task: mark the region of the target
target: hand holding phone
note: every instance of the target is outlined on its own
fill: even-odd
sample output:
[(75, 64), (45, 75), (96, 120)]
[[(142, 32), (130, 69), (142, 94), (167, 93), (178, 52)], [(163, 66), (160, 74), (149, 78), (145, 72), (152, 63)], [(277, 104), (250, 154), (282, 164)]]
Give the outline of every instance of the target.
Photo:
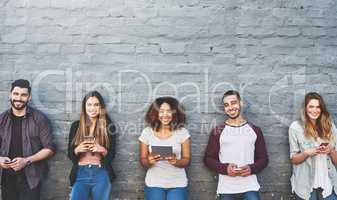
[(242, 168), (241, 167), (237, 167), (237, 166), (232, 169), (234, 170), (236, 175), (240, 175), (242, 170)]
[(12, 161), (11, 160), (11, 159), (7, 157), (0, 157), (0, 167), (4, 169), (12, 168), (8, 165), (14, 162)]
[(326, 143), (321, 143), (319, 147), (319, 153), (322, 154), (329, 154), (331, 152), (332, 148), (330, 147), (328, 142), (324, 142)]

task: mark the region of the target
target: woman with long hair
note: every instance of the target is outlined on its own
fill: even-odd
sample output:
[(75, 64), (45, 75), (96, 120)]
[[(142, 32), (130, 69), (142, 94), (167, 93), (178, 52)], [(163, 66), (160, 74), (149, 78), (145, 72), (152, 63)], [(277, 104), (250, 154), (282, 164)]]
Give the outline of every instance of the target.
[(145, 186), (144, 191), (146, 200), (187, 200), (187, 186), (188, 182), (185, 169), (190, 163), (190, 135), (186, 128), (184, 128), (186, 120), (185, 114), (183, 108), (175, 98), (169, 97), (159, 97), (150, 106), (146, 114), (145, 119), (147, 126), (142, 132), (141, 136), (139, 137), (140, 149), (140, 163), (147, 171), (145, 179)]
[(83, 98), (81, 110), (80, 120), (72, 123), (69, 135), (68, 148), (68, 156), (73, 164), (70, 176), (70, 185), (73, 187), (70, 195), (71, 200), (87, 200), (91, 197), (92, 200), (109, 200), (111, 191), (111, 182), (115, 176), (111, 163), (115, 155), (116, 138), (115, 127), (107, 113), (105, 104), (100, 93), (96, 91), (91, 91)]
[(328, 111), (322, 96), (315, 92), (310, 92), (305, 95), (304, 102), (302, 106), (300, 120), (293, 122), (289, 128), (290, 157), (293, 168), (291, 179), (292, 190), (295, 194), (296, 199), (301, 200), (336, 200), (337, 180), (337, 174), (335, 166), (337, 163), (336, 142), (336, 138), (337, 131), (335, 126)]

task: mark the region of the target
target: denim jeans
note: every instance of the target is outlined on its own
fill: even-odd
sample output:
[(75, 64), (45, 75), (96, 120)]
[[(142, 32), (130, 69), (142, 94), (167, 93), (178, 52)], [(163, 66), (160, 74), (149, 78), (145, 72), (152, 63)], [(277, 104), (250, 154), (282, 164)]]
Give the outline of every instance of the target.
[(187, 200), (187, 187), (168, 188), (152, 187), (145, 186), (144, 190), (145, 196), (145, 200)]
[(248, 192), (233, 194), (220, 194), (220, 200), (260, 200), (259, 192), (257, 191), (248, 191)]
[(105, 168), (95, 165), (87, 165), (83, 166), (79, 166), (77, 173), (77, 177), (72, 189), (70, 196), (70, 200), (89, 200), (90, 195), (93, 200), (109, 200), (111, 191), (111, 183), (109, 178), (108, 173)]
[[(325, 198), (323, 198), (322, 194), (322, 190), (320, 189), (314, 189), (311, 193), (309, 200), (337, 200), (337, 197), (335, 193), (333, 192), (332, 194)], [(295, 199), (298, 200), (303, 200), (303, 199), (299, 197), (295, 194)]]
[(39, 200), (40, 198), (40, 183), (36, 188), (30, 189), (30, 188), (26, 179), (26, 177), (23, 172), (22, 174), (13, 176), (6, 176), (6, 178), (3, 174), (2, 181), (1, 190), (2, 196), (2, 200)]

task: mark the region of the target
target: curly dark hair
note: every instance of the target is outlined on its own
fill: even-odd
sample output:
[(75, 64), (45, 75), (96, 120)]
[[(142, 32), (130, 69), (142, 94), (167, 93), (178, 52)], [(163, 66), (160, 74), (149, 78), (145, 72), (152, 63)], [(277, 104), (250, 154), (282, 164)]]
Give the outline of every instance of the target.
[(186, 121), (186, 117), (184, 109), (177, 99), (176, 99), (172, 97), (166, 96), (164, 97), (160, 97), (156, 99), (155, 100), (150, 106), (145, 116), (145, 120), (148, 126), (157, 131), (159, 131), (160, 125), (161, 127), (161, 123), (159, 119), (159, 109), (162, 104), (165, 103), (169, 104), (172, 111), (172, 120), (170, 124), (171, 131), (172, 130), (176, 130), (185, 127)]

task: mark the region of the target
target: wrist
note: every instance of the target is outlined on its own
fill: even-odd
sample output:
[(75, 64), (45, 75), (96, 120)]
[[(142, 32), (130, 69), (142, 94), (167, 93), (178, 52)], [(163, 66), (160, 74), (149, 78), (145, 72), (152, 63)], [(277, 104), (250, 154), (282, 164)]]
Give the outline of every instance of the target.
[(336, 153), (337, 152), (333, 149), (332, 148), (328, 154), (329, 156), (333, 156), (331, 155)]
[(304, 151), (302, 152), (305, 157), (306, 158), (310, 157), (310, 153), (309, 155), (306, 151)]
[(32, 163), (32, 159), (29, 157), (25, 157), (27, 158), (24, 158), (26, 162), (26, 166), (28, 166)]
[(101, 152), (103, 156), (106, 156), (108, 152), (106, 152), (108, 151), (104, 148), (103, 147)]

